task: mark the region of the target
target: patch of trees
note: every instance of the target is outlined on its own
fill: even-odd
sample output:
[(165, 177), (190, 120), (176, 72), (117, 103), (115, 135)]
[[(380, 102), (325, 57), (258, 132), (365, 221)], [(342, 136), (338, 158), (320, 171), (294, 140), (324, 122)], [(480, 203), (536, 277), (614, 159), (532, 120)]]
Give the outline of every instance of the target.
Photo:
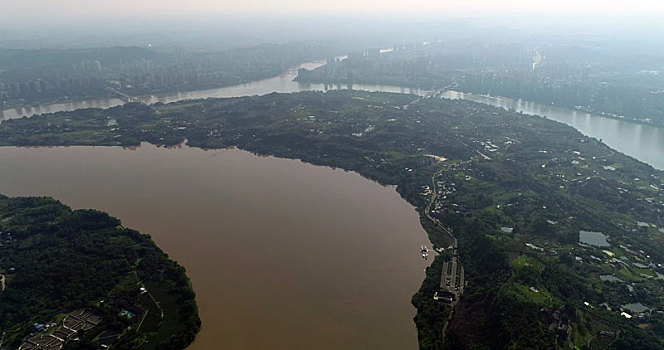
[[(168, 258), (147, 236), (120, 226), (120, 221), (102, 212), (91, 210), (72, 210), (59, 202), (49, 198), (14, 198), (0, 197), (0, 241), (0, 269), (8, 273), (7, 289), (0, 293), (0, 328), (7, 330), (5, 343), (16, 347), (25, 336), (33, 331), (32, 322), (48, 323), (58, 314), (71, 312), (79, 308), (94, 305), (103, 300), (110, 304), (115, 297), (111, 292), (127, 276), (135, 273), (143, 282), (154, 281), (170, 286), (171, 292), (178, 301), (177, 313), (181, 323), (172, 341), (182, 347), (192, 341), (200, 326), (194, 295), (184, 269)], [(101, 327), (111, 327), (120, 310), (107, 305), (115, 312), (109, 312)], [(138, 297), (138, 287), (134, 287), (134, 292), (122, 297), (130, 303), (138, 303), (128, 296)], [(155, 339), (152, 341), (170, 343), (172, 339)]]

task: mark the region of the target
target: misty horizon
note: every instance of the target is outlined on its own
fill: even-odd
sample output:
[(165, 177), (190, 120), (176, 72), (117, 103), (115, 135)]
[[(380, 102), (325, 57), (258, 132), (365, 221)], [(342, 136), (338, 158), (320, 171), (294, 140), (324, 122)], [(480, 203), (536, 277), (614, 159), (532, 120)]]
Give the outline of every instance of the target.
[[(195, 16), (190, 15), (145, 17), (137, 14), (100, 20), (93, 14), (87, 18), (76, 17), (61, 21), (56, 16), (48, 20), (33, 19), (29, 21), (0, 20), (0, 48), (60, 48), (126, 46), (145, 46), (149, 45), (175, 47), (233, 47), (271, 43), (319, 40), (333, 40), (356, 44), (358, 48), (369, 46), (384, 46), (419, 41), (443, 39), (450, 36), (482, 37), (487, 31), (496, 36), (546, 37), (567, 36), (576, 40), (584, 37), (652, 43), (660, 42), (664, 35), (663, 25), (656, 14), (588, 15), (567, 13), (558, 15), (541, 16), (524, 13), (515, 13), (491, 16), (486, 14), (437, 16), (433, 14), (418, 16), (405, 13), (400, 16), (381, 16), (374, 14), (331, 14), (322, 13), (309, 15), (220, 15), (210, 14)], [(0, 17), (7, 16), (7, 12), (1, 12)]]
[(362, 15), (390, 15), (400, 17), (405, 15), (431, 18), (456, 16), (499, 15), (521, 13), (577, 14), (582, 13), (623, 15), (663, 13), (664, 4), (655, 0), (613, 1), (609, 2), (598, 0), (576, 1), (569, 0), (555, 1), (536, 1), (508, 0), (499, 2), (483, 0), (473, 0), (461, 2), (446, 0), (441, 1), (421, 0), (414, 0), (407, 3), (395, 0), (370, 0), (360, 1), (340, 0), (324, 3), (300, 0), (290, 0), (275, 2), (260, 0), (243, 1), (241, 5), (232, 1), (194, 0), (185, 2), (172, 0), (159, 1), (149, 0), (137, 1), (119, 0), (109, 4), (83, 0), (65, 0), (55, 1), (35, 0), (7, 1), (0, 15), (0, 20), (19, 20), (26, 18), (44, 17), (54, 19), (62, 16), (69, 20), (73, 18), (111, 18), (176, 16), (221, 15), (243, 16), (260, 15), (266, 16), (277, 15), (321, 15), (331, 16)]

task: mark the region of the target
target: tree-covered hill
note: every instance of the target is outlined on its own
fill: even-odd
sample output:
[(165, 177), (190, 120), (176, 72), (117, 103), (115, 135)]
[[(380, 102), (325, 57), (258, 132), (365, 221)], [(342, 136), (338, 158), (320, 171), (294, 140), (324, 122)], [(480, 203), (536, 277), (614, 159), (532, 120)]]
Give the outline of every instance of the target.
[[(122, 227), (119, 220), (95, 210), (73, 210), (52, 198), (10, 198), (0, 195), (0, 271), (6, 278), (5, 288), (0, 294), (0, 330), (5, 332), (3, 348), (18, 348), (28, 335), (41, 336), (57, 331), (64, 316), (82, 307), (102, 318), (101, 322), (90, 330), (80, 333), (78, 341), (68, 340), (65, 344), (66, 349), (97, 349), (99, 337), (103, 333), (116, 335), (111, 343), (118, 349), (142, 348), (151, 349), (181, 349), (192, 341), (200, 326), (194, 294), (184, 269), (162, 252), (147, 235)], [(133, 309), (134, 317), (120, 316), (123, 309)], [(164, 316), (154, 310), (160, 303)]]
[[(148, 106), (135, 104), (104, 110), (90, 109), (6, 121), (0, 124), (0, 144), (17, 146), (76, 145), (133, 146), (145, 142), (168, 146), (186, 141), (189, 146), (205, 148), (238, 147), (260, 154), (300, 159), (310, 163), (350, 169), (381, 183), (397, 185), (398, 192), (420, 212), (423, 226), (439, 251), (419, 292), (412, 299), (418, 310), (416, 318), (421, 349), (458, 348), (580, 348), (647, 349), (664, 347), (664, 173), (616, 151), (562, 123), (469, 102), (400, 94), (370, 93), (358, 91), (335, 91), (280, 94), (243, 98), (198, 100)], [(440, 286), (442, 268), (455, 255), (465, 270), (465, 290), (454, 308), (434, 301), (433, 296)], [(581, 231), (608, 236), (605, 246), (581, 242)], [(459, 249), (449, 249), (457, 240)]]

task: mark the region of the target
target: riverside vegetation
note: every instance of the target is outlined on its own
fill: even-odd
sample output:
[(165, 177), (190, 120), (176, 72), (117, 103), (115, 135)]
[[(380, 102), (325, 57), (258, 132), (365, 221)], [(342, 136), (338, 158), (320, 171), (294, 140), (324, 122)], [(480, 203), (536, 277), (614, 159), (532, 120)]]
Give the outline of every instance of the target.
[[(200, 328), (195, 296), (183, 267), (168, 258), (147, 235), (122, 227), (119, 220), (95, 210), (73, 210), (52, 198), (38, 197), (11, 198), (0, 195), (0, 273), (6, 274), (6, 285), (0, 296), (0, 328), (3, 332), (1, 348), (12, 349), (20, 348), (31, 349), (26, 338), (36, 343), (51, 341), (55, 348), (74, 349), (98, 349), (100, 345), (111, 345), (117, 349), (181, 349), (190, 343)], [(92, 329), (58, 332), (66, 315), (82, 308), (99, 320)], [(64, 338), (64, 343), (51, 334)]]
[[(416, 321), (421, 349), (457, 348), (584, 348), (647, 349), (664, 347), (664, 314), (662, 267), (664, 260), (664, 185), (662, 172), (620, 153), (566, 125), (543, 118), (528, 116), (474, 103), (400, 94), (334, 91), (186, 101), (148, 106), (135, 103), (109, 109), (87, 109), (5, 121), (0, 124), (0, 144), (8, 146), (55, 146), (80, 145), (135, 146), (143, 142), (168, 146), (186, 142), (191, 146), (205, 148), (238, 147), (260, 154), (299, 159), (306, 162), (352, 170), (380, 183), (397, 185), (398, 192), (419, 211), (422, 223), (435, 247), (442, 249), (428, 269), (423, 284), (412, 300), (417, 309)], [(440, 282), (443, 261), (450, 258), (451, 238), (424, 214), (432, 199), (432, 191), (438, 192), (429, 214), (453, 229), (468, 282), (464, 294), (453, 310), (432, 300)], [(608, 237), (607, 244), (580, 242), (580, 231), (600, 232)], [(450, 312), (454, 313), (444, 333), (442, 329)]]

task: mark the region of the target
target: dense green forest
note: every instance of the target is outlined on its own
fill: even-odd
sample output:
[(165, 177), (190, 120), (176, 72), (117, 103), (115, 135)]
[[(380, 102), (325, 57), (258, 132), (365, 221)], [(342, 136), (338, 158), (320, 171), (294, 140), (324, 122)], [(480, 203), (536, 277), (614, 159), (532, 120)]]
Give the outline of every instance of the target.
[(6, 278), (4, 290), (0, 292), (0, 328), (4, 336), (0, 348), (15, 349), (29, 337), (37, 338), (57, 332), (64, 317), (78, 309), (84, 309), (102, 319), (95, 327), (78, 333), (78, 342), (70, 339), (64, 344), (66, 349), (98, 349), (101, 344), (111, 344), (118, 349), (182, 349), (192, 341), (200, 326), (194, 294), (183, 267), (168, 258), (148, 236), (122, 226), (119, 220), (96, 210), (73, 210), (54, 199), (41, 197), (15, 198), (0, 196), (0, 271)]
[[(419, 292), (412, 299), (418, 310), (416, 318), (421, 349), (458, 348), (522, 348), (651, 349), (664, 347), (664, 304), (662, 300), (664, 251), (664, 177), (662, 172), (618, 152), (562, 123), (465, 101), (454, 101), (409, 95), (350, 91), (329, 91), (223, 99), (211, 99), (152, 105), (130, 104), (105, 110), (90, 109), (5, 121), (0, 124), (0, 144), (17, 146), (100, 145), (135, 146), (145, 142), (164, 145), (186, 144), (203, 148), (239, 147), (259, 154), (301, 159), (306, 162), (352, 170), (381, 183), (397, 185), (398, 192), (420, 212), (422, 224), (436, 248), (445, 249), (435, 259)], [(450, 258), (451, 237), (425, 214), (430, 204), (430, 215), (454, 231), (461, 263), (466, 271), (467, 287), (454, 309), (432, 300), (440, 284), (442, 263)], [(587, 231), (606, 236), (607, 244), (581, 242), (581, 233)], [(452, 316), (443, 337), (442, 329), (450, 312)], [(634, 311), (633, 303), (647, 309)]]

